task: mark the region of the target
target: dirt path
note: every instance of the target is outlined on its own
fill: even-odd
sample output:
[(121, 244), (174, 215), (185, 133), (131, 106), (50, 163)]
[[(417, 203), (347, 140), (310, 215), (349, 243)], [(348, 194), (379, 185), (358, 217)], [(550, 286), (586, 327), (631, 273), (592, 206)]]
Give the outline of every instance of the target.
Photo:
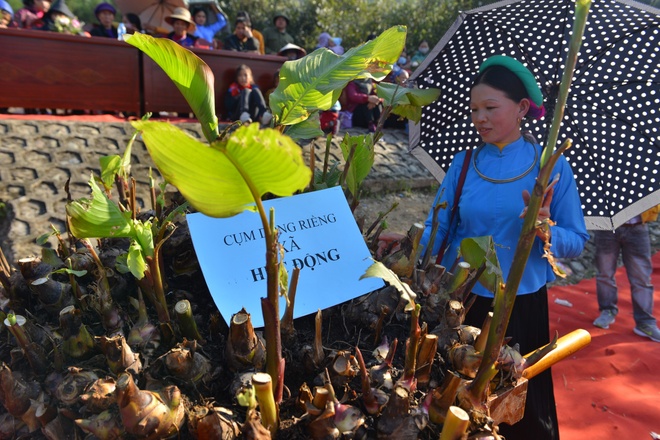
[(379, 213), (384, 212), (391, 208), (394, 203), (398, 203), (397, 207), (387, 215), (386, 220), (388, 226), (387, 230), (391, 232), (404, 233), (416, 222), (423, 223), (427, 217), (436, 193), (435, 187), (428, 189), (420, 189), (398, 192), (393, 192), (374, 194), (362, 199), (355, 213), (356, 218), (364, 217), (366, 220), (365, 224), (370, 224), (378, 217)]

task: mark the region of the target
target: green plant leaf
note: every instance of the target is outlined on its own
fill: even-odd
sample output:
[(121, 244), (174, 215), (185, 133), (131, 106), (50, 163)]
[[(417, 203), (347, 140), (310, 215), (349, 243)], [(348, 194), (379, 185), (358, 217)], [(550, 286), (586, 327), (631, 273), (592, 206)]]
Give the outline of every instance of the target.
[(407, 118), (417, 123), (421, 118), (421, 107), (428, 105), (436, 100), (440, 93), (440, 89), (413, 89), (390, 83), (380, 83), (377, 88), (377, 95), (382, 98), (386, 105), (392, 105), (394, 114)]
[(41, 261), (53, 267), (59, 267), (64, 264), (60, 257), (55, 249), (43, 247), (41, 249)]
[(315, 111), (328, 109), (338, 100), (342, 90), (352, 79), (369, 77), (379, 81), (383, 79), (390, 71), (394, 62), (398, 59), (404, 46), (407, 31), (405, 26), (396, 26), (387, 30), (375, 39), (353, 48), (340, 56), (325, 48), (319, 49), (298, 60), (285, 62), (280, 71), (280, 83), (269, 99), (271, 111), (281, 125), (293, 125), (305, 120)]
[(294, 125), (288, 127), (284, 133), (293, 139), (313, 139), (320, 136), (324, 136), (323, 132), (320, 128), (320, 122), (318, 113), (314, 113), (307, 119)]
[(92, 174), (89, 183), (92, 190), (92, 200), (83, 199), (71, 202), (66, 205), (66, 211), (69, 217), (69, 225), (71, 233), (78, 238), (123, 237), (133, 237), (135, 233), (134, 231), (130, 212), (122, 212), (117, 205), (110, 201), (104, 192), (100, 190)]
[(116, 174), (118, 173), (121, 168), (122, 160), (119, 155), (114, 155), (110, 156), (104, 156), (99, 159), (100, 164), (101, 168), (101, 180), (106, 190), (110, 190), (114, 184)]
[(355, 136), (345, 135), (340, 145), (343, 155), (345, 161), (347, 161), (352, 148), (355, 147), (355, 151), (352, 159), (350, 163), (348, 173), (346, 179), (346, 184), (351, 194), (355, 197), (360, 186), (369, 173), (373, 165), (375, 158), (375, 153), (372, 147), (373, 143), (373, 139), (371, 134)]
[(145, 255), (150, 257), (154, 255), (154, 245), (152, 225), (150, 221), (146, 221), (142, 222), (135, 222), (134, 227), (135, 231), (135, 235), (133, 238), (139, 245), (142, 251)]
[(87, 270), (76, 270), (68, 268), (65, 267), (54, 271), (52, 272), (53, 274), (58, 273), (65, 274), (69, 274), (73, 275), (77, 277), (81, 277), (87, 274)]
[(411, 311), (415, 309), (415, 301), (416, 295), (408, 284), (402, 282), (397, 275), (380, 262), (374, 262), (365, 272), (360, 278), (361, 279), (372, 277), (380, 278), (398, 290), (402, 298), (408, 303), (405, 307), (405, 311)]
[(138, 280), (143, 278), (146, 270), (147, 270), (147, 264), (139, 244), (135, 241), (132, 241), (128, 250), (127, 255), (126, 264), (132, 275)]
[(218, 136), (218, 120), (215, 114), (214, 76), (207, 64), (193, 53), (167, 38), (156, 38), (138, 33), (125, 37), (125, 41), (141, 50), (156, 62), (172, 80), (181, 92), (199, 121), (206, 139), (212, 143)]
[(50, 238), (50, 237), (54, 235), (53, 231), (49, 233), (46, 233), (39, 236), (35, 241), (39, 246), (42, 246), (46, 244)]
[(495, 250), (492, 236), (482, 236), (480, 237), (466, 238), (461, 241), (460, 249), (463, 259), (473, 267), (478, 268), (486, 261), (486, 269), (478, 280), (491, 292), (495, 292), (497, 287), (502, 281), (502, 273)]
[(208, 146), (194, 139), (170, 123), (143, 121), (134, 121), (133, 126), (143, 132), (142, 137), (152, 159), (165, 179), (178, 188), (190, 204), (200, 212), (212, 217), (229, 217), (241, 212), (255, 202), (250, 187), (261, 197), (267, 192), (279, 196), (289, 196), (305, 188), (311, 179), (311, 171), (304, 162), (301, 148), (287, 136), (274, 129), (260, 130), (258, 123), (240, 127), (227, 139)]

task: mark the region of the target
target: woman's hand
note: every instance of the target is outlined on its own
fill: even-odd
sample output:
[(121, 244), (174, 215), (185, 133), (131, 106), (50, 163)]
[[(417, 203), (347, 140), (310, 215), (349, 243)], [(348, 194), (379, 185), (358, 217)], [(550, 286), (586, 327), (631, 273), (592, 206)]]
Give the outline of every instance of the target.
[(368, 109), (372, 109), (381, 103), (380, 98), (376, 95), (369, 95), (367, 105)]
[[(536, 235), (542, 239), (550, 239), (550, 230), (548, 221), (551, 215), (550, 210), (550, 204), (551, 204), (554, 192), (554, 187), (557, 183), (559, 179), (559, 175), (558, 173), (550, 183), (549, 183), (544, 192), (542, 204), (537, 215), (536, 228)], [(522, 196), (525, 206), (519, 218), (523, 218), (525, 217), (531, 196), (528, 190), (523, 190)]]

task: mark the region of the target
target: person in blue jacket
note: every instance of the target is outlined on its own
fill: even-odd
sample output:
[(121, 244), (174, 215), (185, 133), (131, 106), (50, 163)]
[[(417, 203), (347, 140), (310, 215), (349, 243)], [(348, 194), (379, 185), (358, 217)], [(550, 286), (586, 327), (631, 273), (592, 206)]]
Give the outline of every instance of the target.
[(196, 25), (196, 29), (193, 35), (206, 41), (213, 43), (213, 48), (218, 47), (214, 36), (227, 26), (227, 18), (216, 3), (211, 3), (210, 6), (212, 10), (215, 14), (216, 20), (214, 23), (208, 24), (207, 10), (202, 7), (193, 8), (191, 13)]
[[(473, 151), (458, 204), (458, 223), (448, 241), (448, 248), (442, 261), (443, 266), (450, 268), (456, 259), (461, 240), (469, 237), (492, 236), (505, 282), (510, 271), (523, 223), (523, 215), (540, 169), (541, 146), (520, 129), (524, 118), (539, 118), (544, 114), (542, 94), (532, 73), (515, 59), (503, 56), (494, 56), (484, 62), (471, 88), (470, 105), (472, 122), (484, 143)], [(520, 353), (526, 354), (550, 342), (547, 291), (546, 284), (556, 278), (544, 254), (542, 237), (547, 234), (555, 257), (570, 258), (579, 256), (589, 238), (573, 173), (566, 159), (561, 156), (550, 176), (559, 176), (558, 181), (548, 189), (537, 219), (542, 222), (551, 219), (553, 224), (537, 229), (537, 236), (524, 271), (506, 334), (512, 338), (508, 345), (520, 344)], [(530, 381), (523, 420), (512, 426), (500, 425), (500, 432), (508, 439), (559, 439), (551, 372), (547, 370)], [(451, 208), (465, 157), (465, 151), (456, 154), (433, 204), (447, 202), (449, 207), (438, 211), (439, 230), (434, 241), (434, 255), (438, 252), (449, 225)], [(493, 293), (479, 283), (472, 290), (477, 299), (466, 316), (466, 324), (481, 327), (488, 312), (492, 310)], [(430, 238), (433, 208), (426, 222), (422, 243), (427, 244)]]

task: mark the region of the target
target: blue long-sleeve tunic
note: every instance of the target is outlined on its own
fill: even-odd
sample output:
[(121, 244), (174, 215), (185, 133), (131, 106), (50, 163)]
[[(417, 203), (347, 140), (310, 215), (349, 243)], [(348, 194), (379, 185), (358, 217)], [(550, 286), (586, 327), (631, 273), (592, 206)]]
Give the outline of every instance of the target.
[(211, 43), (216, 33), (223, 29), (226, 25), (227, 21), (225, 17), (222, 13), (216, 13), (216, 19), (217, 21), (211, 24), (206, 25), (202, 26), (197, 25), (196, 29), (193, 35), (199, 38), (201, 38)]
[[(535, 169), (521, 179), (506, 183), (491, 183), (480, 177), (472, 165), (469, 166), (458, 206), (458, 227), (441, 264), (450, 268), (457, 256), (461, 240), (465, 238), (492, 235), (503, 275), (506, 282), (524, 220), (519, 217), (525, 205), (522, 198), (522, 192), (525, 188), (531, 193), (540, 168), (541, 145), (534, 145), (522, 137), (501, 150), (495, 145), (487, 144), (481, 149), (476, 160), (477, 167), (482, 174), (493, 179), (505, 179), (518, 176), (530, 167), (535, 157), (534, 147), (538, 153)], [(560, 172), (560, 178), (554, 189), (554, 195), (550, 207), (551, 219), (557, 224), (551, 227), (551, 252), (558, 258), (570, 258), (579, 256), (589, 238), (585, 225), (579, 196), (572, 171), (563, 155), (558, 161), (550, 177)], [(446, 200), (448, 209), (440, 209), (438, 214), (439, 230), (434, 242), (434, 255), (437, 254), (448, 228), (451, 208), (466, 152), (461, 152), (456, 155), (438, 192), (433, 206)], [(555, 278), (549, 263), (543, 257), (543, 243), (538, 237), (535, 241), (518, 290), (518, 295), (533, 293)], [(430, 238), (433, 210), (431, 209), (421, 243), (426, 245)], [(493, 293), (478, 283), (472, 291), (480, 296), (493, 297)]]

